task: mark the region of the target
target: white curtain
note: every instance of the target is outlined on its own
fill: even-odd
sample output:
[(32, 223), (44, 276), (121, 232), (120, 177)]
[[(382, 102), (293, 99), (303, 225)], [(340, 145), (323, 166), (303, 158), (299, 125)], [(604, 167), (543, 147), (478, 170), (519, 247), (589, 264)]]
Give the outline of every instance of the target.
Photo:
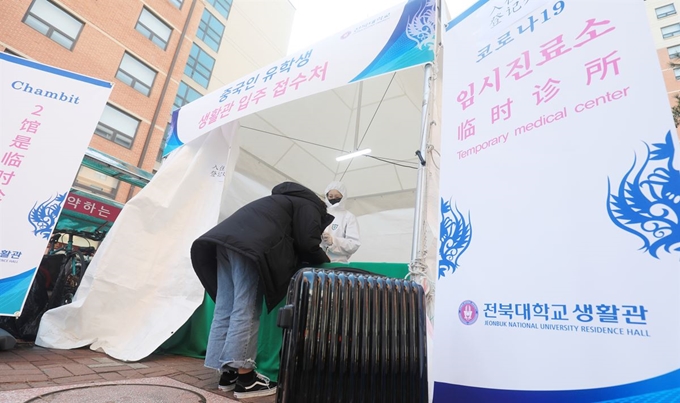
[(238, 155), (236, 135), (239, 124), (235, 122), (219, 128), (183, 146), (172, 154), (147, 186), (127, 204), (98, 250), (85, 275), (73, 303), (47, 312), (43, 317), (36, 341), (37, 345), (50, 348), (68, 349), (91, 345), (91, 349), (101, 351), (119, 360), (136, 361), (148, 356), (184, 324), (203, 300), (204, 291), (190, 264), (190, 247), (193, 241), (217, 223), (224, 190), (230, 182)]

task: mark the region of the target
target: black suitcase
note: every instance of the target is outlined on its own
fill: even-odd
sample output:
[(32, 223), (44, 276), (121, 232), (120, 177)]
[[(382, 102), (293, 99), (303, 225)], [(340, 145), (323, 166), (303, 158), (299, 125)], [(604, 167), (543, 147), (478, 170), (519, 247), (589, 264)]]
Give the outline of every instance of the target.
[(284, 330), (277, 396), (277, 403), (378, 403), (428, 403), (425, 308), (423, 287), (411, 281), (352, 272), (304, 269), (295, 274), (289, 287), (286, 306), (279, 311), (278, 323)]

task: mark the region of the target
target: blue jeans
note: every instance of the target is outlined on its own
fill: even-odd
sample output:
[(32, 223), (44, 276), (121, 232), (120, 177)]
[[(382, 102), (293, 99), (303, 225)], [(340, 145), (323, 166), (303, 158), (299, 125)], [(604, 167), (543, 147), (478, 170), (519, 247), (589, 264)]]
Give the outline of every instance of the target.
[(217, 291), (214, 314), (209, 336), (205, 361), (206, 367), (220, 370), (222, 372), (227, 369), (255, 369), (255, 363), (259, 326), (259, 319), (261, 314), (263, 293), (256, 264), (253, 260), (226, 248), (217, 246)]

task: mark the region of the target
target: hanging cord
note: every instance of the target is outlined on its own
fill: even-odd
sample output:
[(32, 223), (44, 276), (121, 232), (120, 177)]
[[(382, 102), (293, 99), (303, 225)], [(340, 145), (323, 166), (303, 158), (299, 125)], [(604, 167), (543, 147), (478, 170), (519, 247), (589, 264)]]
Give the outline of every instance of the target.
[[(245, 126), (241, 126), (242, 128), (278, 137), (319, 147), (335, 151), (346, 152), (345, 150), (340, 149), (309, 141), (304, 140), (287, 136), (251, 127)], [(412, 169), (417, 169), (417, 167), (409, 166), (402, 164), (418, 164), (411, 161), (401, 160), (374, 156), (368, 155), (364, 157), (372, 158), (380, 161), (385, 163)]]
[(407, 278), (423, 286), (425, 292), (426, 312), (431, 322), (434, 323), (434, 317), (433, 312), (435, 296), (435, 282), (431, 280), (428, 274), (428, 268), (424, 260), (424, 256), (427, 256), (427, 248), (424, 248), (422, 255), (409, 263), (409, 271), (406, 277)]
[(441, 155), (439, 151), (435, 149), (433, 145), (429, 144), (427, 147), (427, 151), (431, 156), (430, 160), (437, 169), (439, 170), (440, 168), (439, 164), (437, 163), (433, 157), (433, 153), (434, 155), (436, 153), (439, 157), (439, 159), (441, 159)]
[[(360, 148), (370, 128), (372, 123), (378, 112), (387, 94), (396, 75), (396, 72), (394, 72), (383, 95), (380, 100), (376, 109), (370, 121), (360, 142), (359, 143), (358, 148)], [(350, 160), (340, 179), (341, 182), (344, 177), (352, 163), (353, 160)], [(358, 104), (358, 108), (362, 107)]]
[(290, 140), (299, 142), (312, 145), (323, 148), (341, 152), (345, 152), (345, 150), (340, 149), (313, 142), (308, 141), (279, 134), (267, 131), (246, 126), (240, 126), (243, 128), (270, 135), (283, 138)]
[(400, 164), (401, 163), (392, 162), (386, 159), (378, 157), (372, 156), (368, 156), (366, 157), (370, 158), (383, 162), (397, 166), (398, 166), (411, 169), (419, 169), (415, 166), (411, 166)]
[(409, 264), (409, 274), (406, 276), (423, 287), (425, 292), (426, 312), (432, 323), (434, 322), (433, 310), (433, 306), (435, 298), (435, 283), (431, 280), (427, 274), (427, 267), (421, 259), (416, 259)]
[[(370, 121), (360, 142), (359, 143), (359, 148), (360, 148), (366, 136), (377, 113), (380, 109), (380, 107), (382, 104), (387, 94), (396, 75), (396, 72), (394, 72), (386, 89), (380, 100), (378, 105)], [(361, 107), (360, 105), (357, 107)]]
[[(383, 160), (385, 160), (385, 162), (396, 162), (400, 163), (409, 164), (416, 166), (418, 165), (418, 162), (413, 161), (396, 159), (384, 157), (379, 157)], [(372, 156), (368, 155), (366, 156), (370, 157)]]

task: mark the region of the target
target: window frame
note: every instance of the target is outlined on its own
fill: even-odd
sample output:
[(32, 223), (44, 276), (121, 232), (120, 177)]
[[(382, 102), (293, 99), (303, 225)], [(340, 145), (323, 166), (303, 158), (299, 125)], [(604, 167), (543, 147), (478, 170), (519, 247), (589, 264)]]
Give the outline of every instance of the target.
[(115, 177), (111, 177), (116, 181), (116, 186), (113, 188), (111, 193), (106, 192), (90, 185), (87, 185), (83, 183), (79, 183), (78, 179), (80, 175), (82, 168), (86, 168), (96, 172), (98, 172), (86, 166), (81, 164), (73, 183), (73, 187), (102, 196), (107, 197), (114, 201), (119, 189), (121, 181)]
[[(667, 49), (669, 56), (670, 59), (675, 59), (680, 58), (680, 45), (677, 45), (669, 47)], [(671, 49), (677, 49), (677, 52), (675, 52), (671, 53)]]
[[(181, 10), (184, 4), (184, 0), (169, 0), (170, 3), (175, 7), (180, 10)], [(177, 1), (179, 4), (178, 6), (176, 3)]]
[[(128, 149), (132, 149), (135, 141), (137, 132), (139, 131), (139, 127), (141, 123), (141, 119), (139, 119), (127, 112), (107, 102), (104, 108), (109, 107), (120, 113), (129, 117), (137, 122), (137, 126), (134, 135), (131, 137), (127, 134), (100, 121), (98, 121), (95, 130), (94, 134), (95, 134), (120, 146)], [(112, 132), (112, 137), (99, 133), (100, 129), (100, 125)], [(126, 144), (121, 144), (121, 142), (116, 141), (119, 137), (130, 138), (129, 146)]]
[[(173, 108), (178, 109), (187, 104), (194, 101), (188, 99), (187, 95), (192, 91), (199, 95), (195, 100), (203, 96), (200, 92), (182, 80), (179, 85), (177, 93), (175, 99), (173, 103)], [(186, 90), (182, 96), (180, 96), (180, 90), (182, 89), (182, 85), (186, 86)], [(177, 106), (177, 100), (179, 99), (183, 101), (182, 105)]]
[[(221, 45), (222, 38), (223, 38), (225, 29), (225, 25), (212, 13), (206, 8), (205, 8), (197, 29), (196, 37), (200, 39), (204, 43), (214, 51), (218, 52)], [(214, 30), (210, 23), (214, 22), (220, 25), (222, 30), (221, 34)], [(216, 42), (216, 48), (213, 48), (210, 43), (205, 40), (206, 35), (210, 39)], [(217, 36), (217, 40), (210, 35), (210, 32)], [(204, 17), (208, 14), (208, 20), (204, 22)], [(205, 22), (205, 28), (203, 31), (202, 26)]]
[[(22, 19), (22, 23), (30, 27), (54, 42), (72, 52), (83, 30), (85, 23), (60, 5), (50, 0), (32, 0)], [(75, 38), (71, 37), (64, 32), (41, 17), (31, 12), (32, 9), (37, 1), (43, 1), (49, 3), (72, 19), (80, 23), (80, 28)], [(33, 26), (26, 22), (26, 21), (29, 16), (34, 19), (35, 19), (49, 27), (47, 33), (43, 33)], [(55, 31), (64, 37), (73, 41), (70, 47), (66, 47), (61, 43), (52, 38), (52, 35)]]
[[(139, 16), (135, 25), (135, 30), (144, 36), (157, 46), (163, 50), (167, 50), (168, 45), (171, 38), (172, 38), (173, 28), (161, 18), (151, 10), (145, 6), (143, 6)], [(163, 38), (150, 28), (145, 25), (141, 20), (142, 16), (145, 11), (149, 14), (159, 22), (168, 28), (170, 32), (167, 40)], [(140, 25), (147, 31), (151, 34), (147, 35), (143, 32), (138, 29)], [(154, 41), (154, 37), (165, 44), (162, 47)]]
[[(152, 68), (142, 61), (130, 53), (125, 51), (122, 58), (115, 75), (116, 78), (122, 82), (145, 96), (150, 97), (156, 79), (158, 75), (158, 71)], [(121, 69), (125, 56), (128, 56), (148, 69), (155, 73), (151, 84), (149, 85), (141, 81), (130, 73), (126, 71)], [(128, 84), (117, 76), (121, 72), (132, 79), (132, 84)], [(134, 86), (135, 82), (141, 84), (144, 88), (148, 88), (148, 93), (146, 94)]]
[[(194, 42), (187, 60), (184, 71), (185, 75), (191, 78), (198, 84), (207, 89), (209, 86), (213, 71), (216, 61), (213, 57), (200, 46)], [(208, 67), (202, 64), (199, 59), (202, 53), (209, 57), (213, 61), (212, 66), (208, 69)], [(204, 77), (201, 72), (195, 68), (199, 65), (209, 71), (209, 77)], [(198, 53), (195, 59), (195, 63), (191, 63), (192, 56), (191, 53), (193, 51), (194, 47), (198, 49)], [(195, 74), (197, 74), (202, 78), (206, 78), (206, 85), (204, 85), (195, 78)], [(187, 68), (190, 68), (192, 74), (187, 74)]]
[[(655, 13), (657, 17), (657, 19), (661, 19), (669, 16), (677, 14), (677, 10), (675, 9), (675, 5), (674, 3), (670, 3), (663, 6), (655, 8)], [(666, 7), (670, 6), (674, 9), (673, 10), (672, 12), (667, 12), (660, 14), (659, 15), (658, 10)]]
[[(676, 36), (680, 36), (680, 23), (674, 23), (661, 28), (662, 37), (665, 39), (671, 38)], [(667, 32), (665, 35), (663, 31), (665, 27), (666, 28), (675, 27), (673, 26), (677, 27), (677, 30), (669, 34)]]
[[(226, 19), (228, 19), (231, 11), (231, 9), (233, 6), (233, 0), (208, 0), (207, 2), (213, 6), (218, 12), (221, 15)], [(224, 7), (223, 2), (227, 4), (228, 8), (226, 11), (226, 15), (221, 12), (220, 7)], [(219, 8), (218, 6), (216, 3), (219, 3)]]

